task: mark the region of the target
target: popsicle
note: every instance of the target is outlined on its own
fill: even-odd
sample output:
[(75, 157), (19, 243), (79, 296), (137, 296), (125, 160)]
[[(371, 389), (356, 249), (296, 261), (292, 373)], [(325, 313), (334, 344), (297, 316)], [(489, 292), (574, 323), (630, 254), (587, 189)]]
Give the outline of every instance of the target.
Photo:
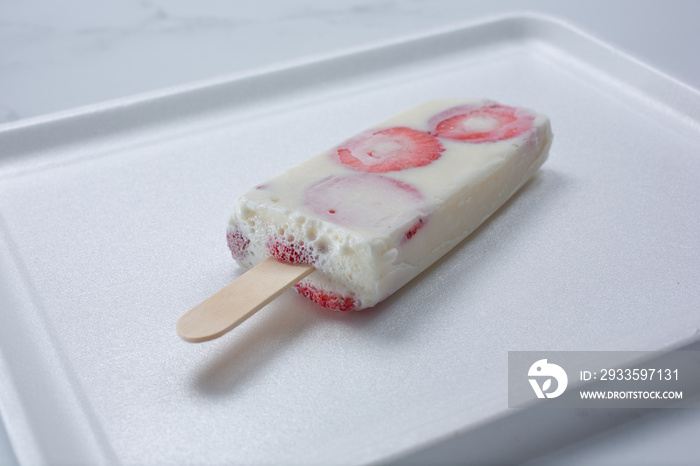
[[(465, 100), (445, 99), (425, 103), (375, 126), (257, 186), (238, 198), (227, 229), (228, 246), (234, 259), (243, 267), (286, 267), (287, 281), (279, 284), (283, 291), (291, 285), (299, 293), (324, 307), (340, 311), (359, 310), (374, 306), (410, 281), (466, 237), (503, 204), (534, 174), (547, 158), (552, 139), (549, 118), (524, 108), (514, 108), (488, 100)], [(184, 325), (211, 315), (206, 302), (194, 309)], [(225, 304), (217, 304), (217, 315), (225, 314)], [(199, 340), (180, 331), (182, 337), (194, 342)], [(227, 299), (235, 299), (229, 290)]]

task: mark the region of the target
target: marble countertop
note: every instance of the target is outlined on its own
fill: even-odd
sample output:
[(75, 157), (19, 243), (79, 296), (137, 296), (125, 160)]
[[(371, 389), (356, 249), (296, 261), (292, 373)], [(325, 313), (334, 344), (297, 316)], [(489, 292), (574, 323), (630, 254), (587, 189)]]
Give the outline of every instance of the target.
[[(321, 55), (454, 25), (463, 24), (493, 16), (526, 11), (558, 17), (623, 50), (688, 85), (700, 90), (700, 62), (697, 58), (700, 33), (696, 20), (700, 17), (700, 2), (672, 0), (603, 1), (597, 0), (570, 2), (535, 0), (527, 3), (503, 0), (477, 2), (454, 0), (342, 0), (330, 2), (315, 0), (253, 2), (161, 0), (109, 0), (98, 2), (83, 0), (58, 0), (50, 2), (0, 0), (0, 124), (36, 117), (122, 97), (234, 73), (239, 73), (300, 58)], [(666, 462), (665, 451), (685, 452), (693, 450), (700, 420), (697, 410), (672, 410), (652, 413), (597, 437), (556, 452), (542, 461), (590, 464), (633, 464)], [(0, 464), (7, 449), (0, 431)]]

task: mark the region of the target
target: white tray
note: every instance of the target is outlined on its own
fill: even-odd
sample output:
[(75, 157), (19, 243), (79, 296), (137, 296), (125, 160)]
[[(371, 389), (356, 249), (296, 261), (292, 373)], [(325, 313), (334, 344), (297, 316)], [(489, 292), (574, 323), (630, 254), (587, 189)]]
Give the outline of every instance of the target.
[[(507, 350), (655, 350), (677, 346), (697, 337), (700, 326), (700, 93), (557, 21), (535, 16), (506, 17), (250, 74), (235, 76), (9, 125), (0, 130), (0, 410), (17, 457), (21, 463), (231, 464), (268, 463), (332, 464), (381, 462), (514, 412), (507, 408)], [(531, 107), (551, 116), (555, 137), (550, 158), (537, 177), (469, 239), (394, 296), (372, 310), (355, 313), (327, 312), (290, 291), (221, 340), (199, 345), (183, 343), (173, 330), (177, 317), (239, 274), (226, 248), (225, 227), (233, 199), (249, 187), (375, 123), (422, 101), (450, 96), (491, 98), (512, 105)]]

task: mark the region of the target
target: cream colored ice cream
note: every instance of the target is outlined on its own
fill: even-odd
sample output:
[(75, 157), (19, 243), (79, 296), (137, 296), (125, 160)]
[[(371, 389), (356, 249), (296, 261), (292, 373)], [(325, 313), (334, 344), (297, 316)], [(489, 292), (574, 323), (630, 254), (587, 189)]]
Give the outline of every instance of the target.
[(548, 117), (523, 109), (504, 106), (488, 100), (439, 100), (426, 103), (388, 120), (300, 164), (239, 197), (227, 231), (228, 243), (234, 258), (243, 266), (251, 267), (271, 255), (282, 261), (313, 264), (317, 270), (295, 286), (297, 291), (325, 307), (340, 310), (361, 309), (375, 305), (412, 279), (466, 237), (494, 212), (528, 180), (547, 158), (552, 136)]

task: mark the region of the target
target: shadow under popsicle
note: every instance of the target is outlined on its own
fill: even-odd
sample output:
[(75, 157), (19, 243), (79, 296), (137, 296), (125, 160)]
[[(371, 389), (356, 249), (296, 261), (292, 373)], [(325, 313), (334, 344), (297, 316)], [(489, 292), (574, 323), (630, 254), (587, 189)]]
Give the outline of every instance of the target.
[(313, 325), (316, 315), (304, 308), (316, 305), (293, 292), (288, 292), (229, 334), (223, 337), (232, 340), (224, 352), (208, 362), (195, 374), (192, 384), (193, 390), (208, 397), (221, 397), (229, 394), (260, 371), (264, 370), (267, 363), (277, 357), (286, 350), (291, 342), (298, 338)]

